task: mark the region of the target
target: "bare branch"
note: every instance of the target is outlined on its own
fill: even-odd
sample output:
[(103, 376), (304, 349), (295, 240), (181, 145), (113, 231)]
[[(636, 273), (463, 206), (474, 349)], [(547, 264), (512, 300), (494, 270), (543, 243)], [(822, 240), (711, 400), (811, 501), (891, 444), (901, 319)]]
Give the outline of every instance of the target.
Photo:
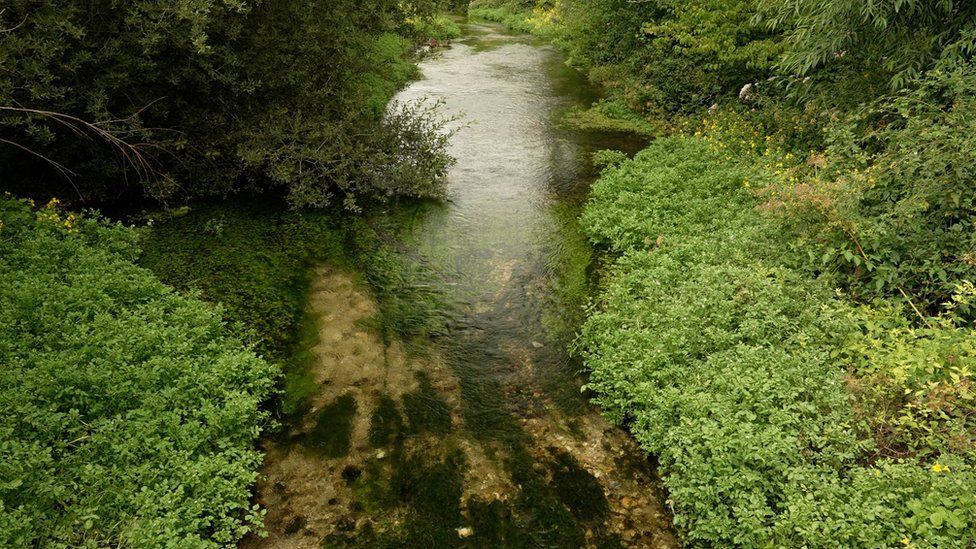
[[(25, 24), (28, 18), (25, 14), (23, 21), (13, 27), (5, 29), (0, 29), (0, 34), (13, 32)], [(0, 10), (0, 16), (6, 11), (6, 7)]]
[(70, 176), (77, 174), (61, 164), (46, 156), (20, 144), (0, 137), (0, 142), (5, 143), (20, 149), (48, 163), (58, 171), (72, 186), (80, 199), (84, 198), (77, 187), (74, 184)]
[[(143, 154), (142, 150), (152, 145), (144, 143), (131, 143), (120, 137), (124, 133), (107, 128), (107, 126), (131, 120), (131, 117), (126, 119), (115, 119), (94, 123), (67, 114), (44, 110), (10, 106), (0, 106), (0, 112), (11, 112), (38, 116), (52, 120), (64, 126), (80, 137), (90, 139), (94, 136), (104, 141), (119, 151), (125, 163), (134, 169), (140, 180), (150, 180), (155, 178), (157, 174), (153, 167)], [(78, 175), (60, 164), (42, 155), (23, 146), (8, 140), (1, 141), (13, 145), (42, 159), (54, 166), (61, 174), (70, 180), (71, 175)]]

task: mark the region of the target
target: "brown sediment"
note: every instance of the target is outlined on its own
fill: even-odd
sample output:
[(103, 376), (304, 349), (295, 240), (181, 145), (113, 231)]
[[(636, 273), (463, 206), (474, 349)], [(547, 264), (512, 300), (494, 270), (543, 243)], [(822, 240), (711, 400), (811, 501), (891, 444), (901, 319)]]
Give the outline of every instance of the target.
[[(504, 465), (506, 449), (498, 443), (474, 440), (461, 427), (459, 383), (435, 351), (420, 356), (409, 354), (399, 342), (385, 343), (378, 332), (368, 327), (368, 319), (379, 313), (374, 302), (348, 273), (325, 266), (318, 271), (310, 301), (311, 312), (322, 320), (311, 372), (319, 388), (304, 419), (291, 428), (288, 441), (267, 440), (264, 445), (266, 456), (257, 490), (259, 501), (266, 510), (267, 538), (246, 538), (241, 547), (320, 547), (324, 539), (336, 535), (354, 537), (359, 531), (398, 528), (411, 518), (405, 509), (394, 505), (380, 513), (364, 508), (353, 481), (372, 465), (386, 468), (393, 450), (420, 456), (426, 461), (442, 460), (450, 450), (460, 450), (466, 457), (459, 511), (467, 516), (467, 501), (508, 501), (518, 491)], [(677, 547), (650, 468), (636, 456), (644, 455), (627, 433), (608, 424), (595, 410), (581, 416), (565, 417), (544, 393), (529, 389), (530, 411), (521, 420), (523, 431), (530, 437), (533, 459), (539, 464), (554, 464), (560, 455), (568, 455), (600, 484), (610, 512), (595, 526), (617, 536), (625, 546), (666, 548)], [(446, 403), (451, 415), (451, 430), (448, 434), (418, 433), (396, 440), (397, 448), (374, 447), (369, 442), (370, 418), (380, 398), (385, 395), (396, 401), (402, 410), (403, 397), (419, 390), (418, 371), (423, 373), (438, 396)], [(315, 426), (318, 412), (345, 395), (352, 395), (356, 402), (347, 454), (337, 457), (322, 456), (304, 441)], [(532, 347), (509, 346), (507, 353), (519, 367), (510, 382), (532, 387)], [(558, 474), (558, 470), (541, 467), (543, 475)], [(591, 532), (587, 534), (588, 545), (596, 546)]]
[[(285, 441), (268, 439), (264, 442), (265, 460), (257, 487), (258, 500), (267, 511), (264, 523), (269, 535), (265, 538), (249, 537), (242, 542), (241, 547), (319, 547), (323, 539), (334, 534), (353, 534), (369, 523), (371, 527), (396, 526), (404, 520), (403, 510), (392, 509), (375, 518), (358, 503), (356, 491), (347, 477), (351, 474), (359, 475), (371, 463), (388, 459), (392, 449), (374, 447), (369, 443), (370, 420), (380, 398), (386, 395), (401, 404), (404, 396), (419, 388), (418, 371), (426, 376), (432, 388), (446, 403), (451, 415), (451, 432), (446, 436), (418, 432), (397, 442), (400, 450), (432, 460), (444, 455), (450, 446), (464, 451), (466, 459), (464, 496), (502, 498), (514, 488), (494, 460), (487, 457), (481, 447), (460, 436), (460, 393), (457, 381), (434, 351), (421, 356), (411, 355), (398, 340), (386, 343), (376, 330), (369, 328), (369, 319), (378, 314), (376, 304), (348, 273), (325, 265), (317, 271), (309, 305), (314, 317), (321, 319), (318, 344), (313, 348), (317, 359), (309, 367), (319, 390), (310, 397), (310, 410), (291, 430)], [(344, 395), (352, 395), (356, 401), (348, 452), (340, 457), (323, 456), (304, 441), (315, 425), (318, 412)]]
[(610, 512), (604, 524), (609, 532), (619, 535), (623, 543), (628, 547), (675, 548), (680, 546), (670, 529), (670, 516), (665, 512), (658, 484), (647, 463), (634, 456), (642, 456), (643, 452), (628, 434), (610, 425), (599, 415), (589, 415), (575, 418), (571, 427), (562, 419), (550, 416), (526, 420), (522, 427), (535, 439), (537, 459), (551, 461), (555, 452), (564, 452), (572, 457), (599, 482), (607, 499)]
[[(619, 536), (626, 547), (675, 548), (680, 546), (671, 529), (671, 517), (665, 508), (662, 488), (643, 452), (631, 435), (620, 428), (612, 425), (592, 406), (585, 414), (566, 416), (544, 391), (532, 391), (532, 415), (521, 420), (523, 430), (533, 439), (534, 456), (538, 462), (552, 462), (555, 452), (564, 452), (573, 457), (584, 470), (597, 479), (607, 500), (610, 512), (604, 524), (608, 531)], [(533, 385), (532, 379), (536, 374), (530, 348), (526, 346), (508, 346), (506, 350), (512, 360), (520, 364), (517, 383), (524, 387)]]

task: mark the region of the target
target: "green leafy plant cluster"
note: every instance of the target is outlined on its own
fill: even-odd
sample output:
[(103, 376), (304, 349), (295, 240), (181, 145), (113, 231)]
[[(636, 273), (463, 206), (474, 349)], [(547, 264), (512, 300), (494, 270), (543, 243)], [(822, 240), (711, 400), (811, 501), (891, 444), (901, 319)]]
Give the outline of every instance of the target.
[[(958, 284), (976, 279), (976, 245), (973, 221), (972, 102), (976, 92), (976, 73), (972, 61), (976, 31), (973, 7), (967, 3), (935, 1), (873, 2), (799, 0), (646, 2), (629, 5), (565, 1), (535, 5), (535, 11), (554, 11), (553, 24), (565, 49), (595, 76), (605, 72), (604, 82), (646, 82), (646, 91), (679, 84), (687, 74), (697, 87), (635, 101), (625, 96), (624, 105), (647, 117), (657, 108), (672, 128), (683, 129), (688, 119), (703, 118), (713, 129), (704, 132), (730, 155), (761, 153), (770, 157), (761, 161), (776, 178), (766, 191), (766, 207), (781, 213), (780, 220), (797, 233), (796, 249), (808, 258), (804, 268), (816, 276), (824, 275), (860, 302), (893, 297), (904, 301), (908, 316), (944, 315)], [(605, 37), (643, 62), (632, 66), (607, 60)], [(704, 95), (718, 103), (705, 114), (700, 99), (708, 83), (728, 76), (728, 82)], [(953, 305), (954, 317), (972, 321), (975, 313), (966, 305)], [(620, 25), (631, 32), (638, 24), (643, 32), (629, 38), (606, 31)], [(728, 118), (750, 121), (752, 128), (735, 125), (714, 131)], [(669, 109), (669, 97), (677, 97), (685, 112)], [(599, 31), (586, 34), (578, 21), (590, 23)], [(691, 61), (692, 67), (671, 66), (682, 59)]]
[[(869, 432), (875, 440), (877, 453), (933, 460), (944, 452), (971, 454), (976, 446), (976, 392), (973, 387), (974, 357), (976, 342), (972, 328), (958, 323), (947, 315), (927, 318), (922, 325), (915, 325), (895, 302), (877, 301), (870, 306), (862, 305), (844, 311), (845, 320), (856, 328), (834, 343), (833, 356), (844, 364), (850, 374), (846, 383), (856, 399), (856, 405), (867, 420)], [(968, 285), (960, 289), (957, 303), (972, 300), (973, 287)]]
[(469, 16), (476, 18), (502, 23), (507, 27), (515, 31), (529, 33), (542, 31), (528, 20), (528, 16), (532, 8), (532, 2), (516, 1), (507, 2), (472, 2), (469, 11)]
[(0, 197), (0, 374), (0, 524), (0, 546), (163, 546), (208, 547), (232, 545), (246, 533), (261, 530), (261, 514), (249, 501), (261, 457), (253, 444), (270, 420), (260, 405), (271, 393), (278, 369), (260, 358), (221, 320), (221, 310), (175, 292), (134, 262), (139, 253), (134, 231), (89, 217), (61, 213), (54, 202), (39, 210), (22, 201)]
[(142, 198), (143, 193), (162, 201), (205, 195), (219, 195), (244, 188), (275, 189), (297, 207), (338, 202), (354, 209), (359, 201), (387, 198), (390, 193), (425, 197), (436, 195), (447, 155), (435, 132), (420, 140), (416, 134), (438, 124), (427, 108), (402, 106), (390, 117), (383, 116), (394, 92), (417, 74), (411, 58), (415, 42), (426, 40), (425, 31), (452, 33), (448, 21), (433, 19), (441, 4), (432, 0), (309, 3), (301, 0), (180, 1), (82, 2), (75, 0), (13, 0), (0, 8), (0, 157), (5, 189), (33, 197), (57, 196), (83, 205)]
[(576, 107), (570, 109), (562, 116), (561, 123), (571, 129), (589, 132), (601, 132), (639, 135), (649, 137), (655, 137), (665, 133), (663, 125), (650, 122), (630, 109), (618, 100), (600, 100), (586, 108)]
[(880, 81), (895, 90), (906, 86), (932, 68), (949, 69), (968, 63), (976, 43), (974, 28), (976, 5), (955, 0), (901, 0), (890, 2), (847, 0), (759, 0), (754, 21), (784, 32), (788, 47), (779, 63), (782, 73), (800, 78), (817, 74), (822, 69), (829, 68), (830, 83), (872, 91), (866, 84)]
[[(799, 245), (810, 253), (809, 269), (830, 273), (838, 284), (865, 300), (880, 296), (896, 296), (909, 300), (924, 314), (941, 314), (961, 281), (976, 280), (976, 201), (971, 187), (975, 164), (971, 154), (976, 127), (973, 111), (976, 98), (976, 69), (968, 65), (949, 71), (932, 70), (913, 87), (874, 102), (870, 108), (847, 115), (830, 126), (823, 149), (811, 153), (806, 162), (789, 167), (767, 191), (768, 206), (782, 213), (782, 220), (799, 234)], [(966, 304), (953, 309), (955, 316), (972, 320), (976, 313)]]
[(611, 419), (628, 424), (644, 448), (658, 457), (678, 528), (687, 543), (698, 546), (875, 546), (964, 547), (974, 540), (976, 473), (973, 468), (971, 371), (972, 328), (940, 322), (923, 331), (910, 328), (897, 305), (858, 309), (801, 268), (791, 267), (790, 233), (755, 208), (760, 202), (746, 186), (775, 177), (759, 164), (725, 159), (725, 151), (702, 138), (680, 137), (659, 139), (632, 160), (610, 164), (596, 184), (581, 221), (593, 241), (617, 255), (576, 345), (592, 375), (588, 385)]
[[(444, 42), (457, 38), (461, 36), (461, 28), (457, 22), (449, 15), (441, 14), (433, 17), (414, 20), (409, 22), (413, 29), (412, 34), (419, 39), (424, 40), (431, 40), (439, 42)], [(453, 8), (460, 10), (463, 6), (457, 6)], [(466, 13), (466, 2), (463, 7)]]

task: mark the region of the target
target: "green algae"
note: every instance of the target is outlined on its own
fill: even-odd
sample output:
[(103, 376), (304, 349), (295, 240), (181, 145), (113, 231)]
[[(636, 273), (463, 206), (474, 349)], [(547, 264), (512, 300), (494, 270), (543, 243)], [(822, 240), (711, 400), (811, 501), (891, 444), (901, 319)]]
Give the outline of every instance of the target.
[(404, 430), (403, 420), (395, 401), (387, 394), (383, 394), (379, 398), (375, 409), (371, 417), (369, 436), (370, 443), (375, 447), (385, 447), (398, 440)]
[(428, 432), (442, 435), (449, 433), (452, 427), (451, 412), (446, 402), (432, 385), (429, 376), (423, 372), (417, 372), (416, 376), (420, 385), (416, 391), (403, 395), (403, 407), (409, 423), (408, 433), (413, 434)]
[(351, 444), (352, 422), (357, 412), (357, 403), (355, 397), (350, 393), (346, 393), (335, 400), (320, 411), (317, 417), (315, 426), (307, 436), (306, 445), (327, 457), (335, 458), (344, 456), (349, 453)]

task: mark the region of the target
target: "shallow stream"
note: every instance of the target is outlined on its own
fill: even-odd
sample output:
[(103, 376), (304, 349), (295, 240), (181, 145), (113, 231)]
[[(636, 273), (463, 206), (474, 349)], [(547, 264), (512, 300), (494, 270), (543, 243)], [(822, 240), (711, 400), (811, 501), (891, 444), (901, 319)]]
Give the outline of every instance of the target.
[(245, 546), (298, 547), (386, 546), (395, 547), (676, 547), (651, 464), (626, 432), (607, 423), (581, 392), (580, 364), (566, 352), (581, 319), (591, 278), (592, 254), (575, 221), (593, 175), (588, 157), (602, 147), (633, 150), (640, 144), (628, 137), (586, 134), (558, 127), (559, 114), (572, 106), (588, 105), (594, 98), (586, 84), (554, 48), (534, 38), (506, 33), (498, 26), (472, 23), (451, 47), (437, 51), (420, 64), (424, 77), (402, 92), (397, 100), (438, 99), (446, 115), (458, 115), (450, 152), (459, 160), (449, 176), (449, 199), (445, 204), (393, 208), (369, 220), (384, 240), (411, 265), (424, 290), (403, 298), (436, 300), (436, 307), (413, 304), (425, 315), (435, 310), (441, 321), (428, 337), (403, 342), (379, 328), (384, 312), (362, 283), (348, 272), (326, 265), (319, 271), (311, 300), (312, 313), (322, 320), (312, 373), (319, 388), (304, 419), (283, 440), (269, 441), (258, 498), (267, 509), (268, 539), (245, 541)]

